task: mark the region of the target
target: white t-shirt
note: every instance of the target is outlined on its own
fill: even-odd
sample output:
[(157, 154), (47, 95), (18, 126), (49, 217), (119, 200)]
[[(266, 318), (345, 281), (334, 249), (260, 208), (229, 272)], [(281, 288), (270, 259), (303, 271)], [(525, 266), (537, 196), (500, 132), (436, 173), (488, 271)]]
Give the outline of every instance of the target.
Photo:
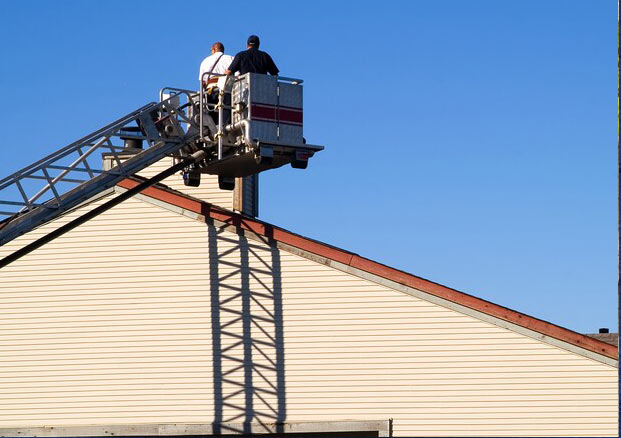
[[(217, 52), (204, 59), (201, 63), (199, 71), (199, 81), (203, 78), (203, 74), (212, 71), (213, 73), (224, 74), (230, 65), (233, 59), (231, 55), (226, 55), (221, 52)], [(222, 89), (224, 85), (226, 78), (225, 76), (220, 76), (218, 80), (217, 86)], [(217, 85), (213, 83), (208, 84), (207, 88), (211, 88)], [(206, 80), (210, 75), (205, 75), (204, 79)]]

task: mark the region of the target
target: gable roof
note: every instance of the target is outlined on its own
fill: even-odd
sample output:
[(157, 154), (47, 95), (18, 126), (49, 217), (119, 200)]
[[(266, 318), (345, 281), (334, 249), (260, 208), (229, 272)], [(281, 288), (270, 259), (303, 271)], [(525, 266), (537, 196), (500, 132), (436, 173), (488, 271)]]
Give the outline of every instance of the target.
[[(153, 199), (202, 216), (207, 220), (214, 220), (286, 245), (379, 277), (423, 292), (508, 322), (543, 335), (598, 354), (614, 360), (618, 360), (618, 347), (591, 337), (473, 296), (360, 256), (356, 254), (291, 232), (262, 221), (230, 211), (158, 184), (142, 191), (142, 195)], [(138, 185), (143, 179), (132, 177), (122, 181), (117, 185), (124, 189), (130, 189)]]

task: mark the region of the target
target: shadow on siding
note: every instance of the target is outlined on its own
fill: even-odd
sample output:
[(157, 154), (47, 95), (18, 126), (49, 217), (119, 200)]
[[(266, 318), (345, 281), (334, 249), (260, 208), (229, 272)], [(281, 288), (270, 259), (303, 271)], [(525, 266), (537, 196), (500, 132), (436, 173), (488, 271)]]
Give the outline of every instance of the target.
[[(256, 434), (256, 424), (277, 424), (277, 432), (283, 432), (283, 424), (286, 418), (286, 405), (282, 289), (280, 251), (271, 245), (267, 248), (249, 241), (243, 236), (225, 232), (216, 228), (213, 224), (208, 224), (210, 261), (211, 319), (214, 392), (214, 434), (240, 433), (249, 435), (251, 422)], [(243, 430), (234, 429), (229, 423), (243, 424)]]

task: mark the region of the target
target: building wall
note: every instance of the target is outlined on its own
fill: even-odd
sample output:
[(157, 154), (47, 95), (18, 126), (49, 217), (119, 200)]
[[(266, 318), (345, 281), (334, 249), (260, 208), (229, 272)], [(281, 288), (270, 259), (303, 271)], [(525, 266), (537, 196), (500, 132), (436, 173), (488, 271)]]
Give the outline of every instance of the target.
[[(253, 217), (258, 216), (258, 186), (259, 176), (257, 175), (241, 178), (236, 178), (236, 186), (234, 191), (221, 190), (218, 185), (218, 179), (217, 175), (202, 174), (201, 179), (201, 183), (199, 187), (189, 187), (184, 185), (181, 173), (179, 173), (171, 176), (162, 181), (162, 184), (181, 192), (185, 193), (198, 199), (203, 200), (227, 209), (237, 211)], [(172, 157), (167, 157), (155, 163), (137, 174), (148, 179), (165, 170), (174, 164)], [(109, 163), (107, 166), (113, 167)]]
[[(191, 219), (134, 198), (0, 270), (0, 427), (16, 427), (140, 423), (242, 423), (394, 419), (394, 436), (617, 436), (617, 368), (564, 350), (242, 236)], [(0, 247), (0, 257), (103, 201), (101, 200)]]
[[(233, 207), (234, 195), (233, 191), (220, 190), (218, 184), (218, 177), (214, 175), (203, 174), (201, 177), (201, 183), (199, 187), (189, 187), (184, 185), (181, 173), (179, 173), (169, 177), (162, 181), (162, 184), (202, 200), (207, 201), (232, 211)], [(166, 157), (138, 173), (138, 175), (148, 178), (153, 176), (160, 172), (165, 170), (174, 164), (172, 157)]]

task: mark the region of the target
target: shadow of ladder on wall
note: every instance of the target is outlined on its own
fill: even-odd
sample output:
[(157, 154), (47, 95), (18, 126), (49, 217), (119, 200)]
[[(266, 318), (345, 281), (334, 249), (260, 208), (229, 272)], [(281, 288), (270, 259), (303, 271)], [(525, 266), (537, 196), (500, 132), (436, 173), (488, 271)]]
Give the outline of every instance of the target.
[[(214, 434), (249, 434), (258, 432), (255, 427), (265, 425), (264, 433), (270, 430), (266, 423), (277, 423), (276, 431), (282, 434), (286, 413), (283, 318), (280, 251), (268, 243), (267, 247), (249, 241), (242, 235), (227, 232), (210, 224), (208, 228), (209, 238), (209, 252), (213, 365), (214, 407)], [(241, 431), (230, 424), (243, 424)]]

